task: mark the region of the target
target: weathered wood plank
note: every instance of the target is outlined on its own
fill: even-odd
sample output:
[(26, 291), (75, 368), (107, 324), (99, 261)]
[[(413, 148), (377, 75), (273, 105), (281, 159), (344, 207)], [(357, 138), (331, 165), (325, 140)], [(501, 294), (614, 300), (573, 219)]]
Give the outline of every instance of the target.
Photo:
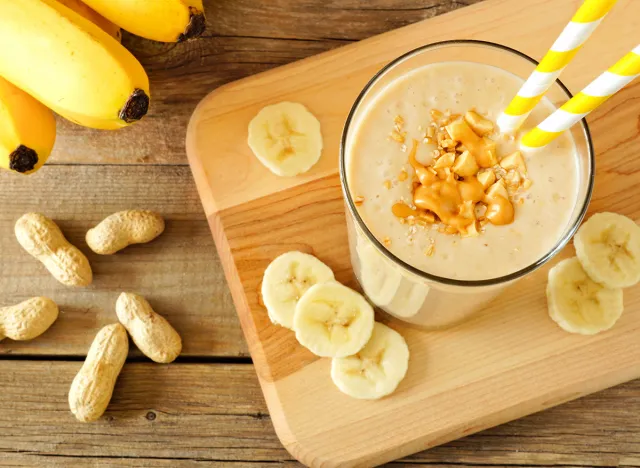
[(204, 0), (208, 18), (208, 29), (204, 37), (192, 42), (177, 44), (163, 44), (125, 35), (124, 43), (141, 61), (147, 70), (151, 81), (152, 105), (150, 114), (137, 125), (115, 132), (89, 130), (59, 119), (59, 135), (51, 162), (98, 163), (185, 163), (184, 137), (188, 120), (196, 105), (206, 94), (223, 84), (310, 56), (358, 40), (464, 6), (481, 0), (371, 0), (364, 2), (357, 0), (342, 1), (308, 0), (303, 1), (281, 0), (267, 2), (256, 0)]
[[(304, 466), (294, 461), (265, 461), (257, 462), (197, 460), (146, 458), (129, 458), (109, 457), (105, 458), (83, 457), (67, 457), (28, 455), (11, 455), (7, 460), (0, 459), (0, 467), (22, 468), (38, 466), (45, 466), (49, 468), (72, 468), (76, 467), (109, 468), (115, 467), (122, 468), (162, 468), (166, 467), (173, 468), (228, 467), (235, 468), (299, 468)], [(415, 462), (408, 460), (382, 465), (386, 468), (412, 468), (423, 466), (430, 468), (476, 468), (480, 466), (485, 468), (585, 468), (583, 465), (498, 465), (485, 463), (481, 464), (474, 464)], [(639, 468), (634, 465), (615, 465), (615, 468)]]
[(205, 3), (209, 12), (209, 26), (208, 33), (215, 36), (230, 36), (243, 35), (312, 41), (325, 39), (358, 40), (447, 12), (483, 0), (344, 0), (307, 0), (303, 1), (275, 0), (264, 2), (253, 0), (224, 0)]
[[(63, 312), (51, 329), (38, 339), (27, 342), (0, 341), (0, 354), (84, 355), (99, 327), (117, 320), (114, 309), (118, 294), (124, 290), (137, 291), (148, 298), (156, 310), (167, 318), (182, 335), (184, 342), (183, 356), (246, 356), (246, 347), (210, 233), (189, 169), (185, 167), (109, 166), (47, 166), (36, 174), (26, 177), (0, 172), (0, 305), (11, 304), (35, 295), (46, 295), (58, 302)], [(53, 279), (39, 262), (23, 251), (15, 239), (13, 227), (16, 220), (27, 211), (40, 211), (56, 220), (70, 241), (87, 254), (94, 271), (94, 283), (90, 287), (77, 289), (63, 286)], [(110, 213), (135, 207), (157, 210), (166, 217), (166, 232), (152, 243), (130, 247), (116, 255), (100, 256), (90, 251), (83, 239), (86, 231)]]
[(125, 468), (197, 468), (207, 467), (256, 468), (298, 467), (302, 466), (293, 461), (269, 461), (249, 462), (243, 461), (213, 460), (144, 458), (104, 457), (106, 458), (90, 457), (45, 456), (28, 454), (13, 454), (5, 459), (0, 459), (0, 467), (23, 468), (43, 467), (52, 468), (73, 468), (77, 467), (84, 468), (110, 468), (114, 467)]
[[(0, 296), (1, 304), (31, 294), (22, 281), (38, 284), (38, 293), (61, 295), (69, 305), (79, 301), (86, 306), (66, 309), (55, 328), (31, 344), (0, 343), (0, 352), (43, 354), (84, 354), (94, 331), (112, 312), (115, 295), (125, 278), (143, 286), (160, 301), (157, 307), (184, 333), (197, 327), (208, 331), (208, 337), (185, 341), (185, 354), (200, 355), (201, 345), (209, 355), (245, 355), (246, 350), (188, 171), (143, 169), (144, 176), (129, 175), (140, 168), (113, 170), (51, 167), (42, 170), (49, 180), (0, 177)], [(0, 435), (0, 466), (94, 467), (295, 466), (275, 437), (251, 366), (128, 364), (115, 394), (113, 420), (87, 426), (75, 422), (68, 412), (66, 398), (67, 387), (81, 363), (0, 361)], [(197, 102), (209, 91), (226, 83), (479, 0), (301, 0), (205, 0), (209, 15), (209, 31), (204, 39), (187, 44), (163, 45), (127, 36), (124, 43), (141, 58), (152, 79), (153, 103), (151, 115), (137, 126), (118, 132), (94, 132), (62, 121), (53, 163), (185, 163), (183, 144), (186, 123)], [(640, 467), (640, 430), (636, 416), (640, 408), (640, 382), (634, 382), (411, 457), (389, 466), (472, 467)], [(90, 259), (111, 291), (102, 293), (65, 290), (23, 258), (13, 264), (21, 253), (13, 242), (12, 225), (23, 209), (47, 209), (85, 253), (84, 230), (111, 211), (130, 207), (134, 198), (148, 207), (171, 211), (165, 240), (126, 252), (126, 262)], [(183, 257), (198, 280), (166, 284), (166, 274), (175, 279), (176, 262), (158, 265), (165, 256)], [(110, 200), (101, 200), (94, 192), (111, 194)], [(101, 303), (99, 310), (89, 308), (95, 300)], [(147, 266), (155, 266), (153, 277), (148, 275)], [(145, 418), (150, 413), (157, 415), (153, 422)], [(206, 313), (194, 312), (200, 306)], [(91, 203), (81, 202), (84, 195)]]
[[(293, 460), (276, 439), (252, 365), (175, 364), (164, 366), (147, 363), (126, 363), (117, 385), (112, 402), (104, 418), (93, 424), (77, 423), (67, 408), (67, 394), (70, 383), (82, 363), (76, 362), (20, 361), (0, 360), (0, 373), (3, 382), (0, 396), (0, 466), (147, 466), (199, 466), (204, 463), (214, 466), (243, 466), (232, 462), (285, 462)], [(640, 380), (638, 380), (410, 457), (394, 467), (421, 464), (433, 467), (509, 466), (554, 467), (640, 467)]]
[(3, 390), (0, 394), (0, 454), (22, 453), (27, 454), (96, 457), (137, 457), (256, 461), (290, 459), (275, 436), (251, 365), (230, 365), (182, 364), (158, 365), (146, 363), (126, 364), (119, 378), (111, 405), (103, 418), (96, 423), (84, 424), (77, 422), (68, 409), (67, 394), (72, 379), (81, 366), (79, 362), (18, 361), (0, 361), (0, 373), (3, 377)]

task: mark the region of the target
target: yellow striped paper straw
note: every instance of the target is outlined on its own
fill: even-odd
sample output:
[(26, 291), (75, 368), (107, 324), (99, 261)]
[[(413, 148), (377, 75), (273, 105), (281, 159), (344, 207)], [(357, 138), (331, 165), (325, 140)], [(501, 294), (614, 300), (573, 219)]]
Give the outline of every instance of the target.
[(500, 130), (505, 133), (513, 133), (518, 129), (549, 88), (576, 54), (582, 45), (590, 36), (618, 0), (585, 0), (573, 17), (571, 21), (564, 29), (542, 60), (507, 107), (499, 117), (497, 121)]
[(536, 148), (544, 146), (575, 124), (599, 106), (614, 94), (631, 82), (640, 75), (640, 45), (639, 45), (620, 60), (542, 122), (523, 137), (521, 143), (525, 147)]

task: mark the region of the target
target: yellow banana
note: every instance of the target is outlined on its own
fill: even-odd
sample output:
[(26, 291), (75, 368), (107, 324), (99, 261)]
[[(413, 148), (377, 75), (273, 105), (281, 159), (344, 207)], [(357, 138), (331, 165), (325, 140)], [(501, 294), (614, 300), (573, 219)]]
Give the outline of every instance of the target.
[(204, 32), (205, 26), (204, 8), (201, 0), (82, 0), (87, 4), (102, 15), (125, 30), (148, 39), (164, 42), (179, 42), (200, 36)]
[(56, 133), (56, 125), (53, 113), (42, 104), (26, 93), (0, 77), (0, 167), (24, 174), (28, 174), (36, 171), (44, 164), (50, 154), (54, 144)]
[(58, 0), (58, 1), (87, 19), (91, 21), (117, 40), (121, 42), (122, 35), (121, 28), (102, 16), (80, 0)]
[(0, 0), (0, 75), (19, 87), (62, 116), (81, 125), (104, 129), (115, 129), (123, 127), (142, 118), (147, 112), (149, 104), (149, 84), (147, 75), (139, 62), (116, 40), (93, 23), (55, 0)]

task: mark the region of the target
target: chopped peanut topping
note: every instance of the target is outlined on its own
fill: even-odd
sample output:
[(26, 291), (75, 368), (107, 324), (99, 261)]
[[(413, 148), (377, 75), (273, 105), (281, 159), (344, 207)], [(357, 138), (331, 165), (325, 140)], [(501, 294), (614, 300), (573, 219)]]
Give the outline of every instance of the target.
[(483, 169), (477, 173), (477, 177), (478, 181), (482, 184), (485, 190), (489, 188), (496, 180), (496, 175), (492, 169)]
[(484, 118), (475, 111), (469, 111), (465, 114), (464, 118), (467, 123), (473, 130), (476, 134), (480, 136), (484, 136), (493, 132), (494, 130), (494, 124), (489, 120)]
[(391, 190), (392, 184), (390, 180), (389, 180), (385, 180), (383, 184), (385, 188), (389, 190), (390, 188)]
[(522, 179), (519, 172), (512, 170), (510, 170), (503, 179), (506, 181), (507, 187), (513, 190), (514, 191), (519, 187), (521, 183), (521, 179)]
[(492, 155), (490, 141), (488, 138), (483, 139), (475, 133), (465, 120), (460, 119), (448, 125), (447, 130), (452, 139), (461, 142), (464, 146), (475, 158), (479, 167), (491, 167), (497, 163), (497, 159), (495, 156), (495, 145), (494, 143)]
[(480, 235), (479, 228), (478, 226), (479, 222), (473, 222), (473, 223), (466, 227), (466, 229), (462, 232), (461, 233), (461, 237), (476, 237)]
[(517, 170), (526, 173), (526, 165), (523, 157), (521, 151), (517, 151), (503, 158), (500, 162), (500, 166), (506, 170)]
[(482, 139), (482, 143), (484, 144), (485, 152), (485, 156), (484, 161), (486, 161), (484, 167), (490, 167), (495, 166), (498, 162), (497, 153), (496, 151), (497, 147), (496, 142), (485, 136)]
[(455, 163), (452, 168), (455, 173), (460, 176), (463, 177), (473, 176), (477, 174), (479, 170), (479, 168), (475, 159), (470, 153), (469, 151), (465, 151), (457, 157)]
[(406, 136), (406, 132), (399, 133), (395, 128), (391, 133), (390, 136), (393, 140), (399, 143), (404, 143), (405, 141)]
[(357, 196), (354, 198), (354, 202), (356, 206), (359, 206), (363, 204), (364, 200), (365, 200), (363, 196)]
[(502, 179), (501, 179), (496, 182), (488, 189), (486, 193), (488, 198), (492, 198), (498, 195), (504, 198), (508, 198), (508, 194), (505, 183)]
[(442, 169), (451, 167), (454, 164), (456, 155), (455, 153), (446, 153), (439, 157), (433, 166), (436, 169)]
[(487, 204), (481, 202), (476, 204), (475, 209), (475, 214), (478, 221), (482, 221), (485, 217), (487, 208)]
[(436, 247), (432, 244), (430, 244), (425, 250), (425, 255), (430, 257), (434, 254), (435, 248)]
[[(432, 123), (427, 127), (424, 142), (437, 144), (437, 148), (432, 153), (432, 161), (426, 166), (416, 159), (419, 142), (415, 139), (408, 160), (414, 171), (413, 182), (413, 197), (411, 201), (393, 204), (392, 213), (404, 224), (424, 227), (428, 224), (435, 224), (439, 233), (459, 234), (463, 237), (475, 237), (483, 234), (486, 224), (503, 225), (513, 223), (515, 211), (514, 202), (519, 205), (525, 202), (519, 191), (528, 189), (533, 183), (527, 178), (525, 160), (519, 151), (500, 159), (498, 158), (496, 142), (487, 136), (495, 131), (495, 124), (472, 109), (462, 117), (448, 110), (444, 113), (436, 109), (431, 109)], [(407, 180), (409, 175), (404, 168), (398, 177), (399, 181)], [(402, 122), (396, 122), (396, 132), (401, 132)], [(405, 133), (398, 133), (404, 138)]]
[(388, 247), (391, 245), (391, 239), (389, 237), (385, 237), (383, 240), (383, 244)]
[(450, 116), (446, 117), (446, 119), (442, 122), (446, 125), (447, 125), (452, 122), (461, 118), (462, 116), (459, 114), (451, 114)]

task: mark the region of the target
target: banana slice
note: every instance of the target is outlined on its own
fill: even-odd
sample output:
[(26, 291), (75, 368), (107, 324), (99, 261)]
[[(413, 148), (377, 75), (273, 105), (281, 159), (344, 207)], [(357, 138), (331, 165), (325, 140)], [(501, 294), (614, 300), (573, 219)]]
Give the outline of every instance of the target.
[(260, 162), (275, 174), (281, 176), (294, 176), (308, 171), (320, 158), (323, 146), (320, 124), (317, 118), (306, 109), (302, 104), (290, 102), (283, 102), (265, 107), (252, 119), (249, 125), (248, 143), (251, 149)]
[(595, 214), (581, 226), (574, 238), (576, 253), (585, 270), (593, 280), (611, 288), (622, 288), (634, 285), (640, 280), (640, 228), (633, 220), (615, 213), (605, 212)]
[(301, 296), (312, 286), (316, 284), (334, 280), (334, 274), (329, 267), (313, 256), (297, 251), (292, 251), (281, 255), (272, 261), (265, 271), (263, 278), (261, 290), (264, 303), (267, 309), (269, 317), (273, 323), (291, 329), (293, 328), (293, 318), (296, 305)]
[(374, 304), (381, 307), (386, 306), (392, 302), (401, 283), (402, 277), (399, 272), (386, 262), (370, 241), (360, 238), (357, 243), (356, 248), (360, 265), (360, 279), (364, 292)]
[(623, 294), (621, 289), (616, 288), (612, 289), (598, 283), (591, 279), (576, 256), (562, 261), (549, 271), (546, 293), (548, 302), (549, 315), (561, 328), (568, 332), (586, 335), (592, 335), (610, 328), (614, 325), (621, 315), (623, 310)]
[(370, 304), (358, 293), (336, 282), (328, 282), (314, 285), (301, 297), (296, 306), (294, 317), (294, 329), (298, 341), (316, 355), (324, 357), (343, 357), (353, 355), (363, 348), (371, 336), (374, 323), (374, 311)]
[(331, 376), (333, 381), (342, 392), (352, 397), (360, 399), (377, 399), (391, 394), (406, 375), (409, 359), (409, 349), (403, 337), (392, 329), (380, 323), (375, 323), (371, 338), (364, 348), (354, 356), (332, 359)]

